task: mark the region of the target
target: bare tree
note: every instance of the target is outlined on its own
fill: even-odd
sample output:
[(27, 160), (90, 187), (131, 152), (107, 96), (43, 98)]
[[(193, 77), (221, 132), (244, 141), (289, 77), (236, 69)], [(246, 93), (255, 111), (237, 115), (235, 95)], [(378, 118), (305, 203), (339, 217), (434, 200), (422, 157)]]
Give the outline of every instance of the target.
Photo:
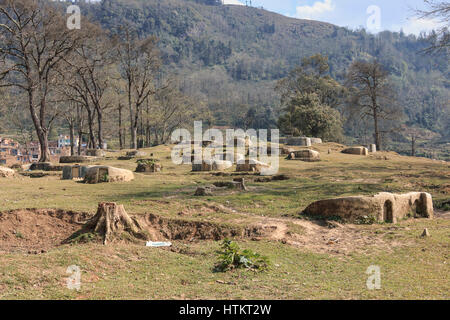
[(125, 103), (126, 98), (125, 89), (126, 85), (124, 80), (120, 76), (112, 82), (112, 93), (116, 111), (117, 111), (117, 130), (119, 141), (119, 148), (123, 150), (125, 143), (125, 131), (123, 122), (125, 110), (126, 102)]
[[(65, 100), (70, 103), (70, 102), (74, 102), (77, 107), (81, 106), (86, 112), (87, 123), (88, 129), (88, 148), (96, 149), (97, 143), (95, 136), (95, 129), (94, 127), (95, 123), (96, 109), (92, 104), (89, 95), (88, 91), (82, 82), (80, 82), (77, 76), (80, 66), (72, 66), (72, 68), (68, 68), (68, 72), (64, 74), (64, 80), (63, 84), (60, 88), (61, 92), (65, 95)], [(84, 123), (80, 123), (79, 127), (79, 136), (83, 136), (84, 133), (82, 129)], [(77, 109), (77, 117), (82, 114), (82, 110)], [(82, 117), (78, 117), (79, 121), (83, 121)]]
[(161, 62), (159, 52), (157, 48), (157, 38), (152, 36), (142, 40), (138, 38), (128, 25), (122, 28), (124, 40), (119, 46), (118, 54), (121, 64), (122, 77), (126, 80), (126, 88), (130, 121), (131, 148), (138, 149), (138, 129), (140, 116), (147, 99), (156, 93), (154, 82), (156, 74), (160, 67)]
[(417, 153), (418, 149), (419, 146), (423, 146), (425, 145), (427, 141), (432, 140), (437, 134), (425, 129), (423, 129), (416, 127), (404, 127), (403, 130), (402, 130), (406, 138), (410, 140), (411, 154), (411, 156), (415, 157)]
[(446, 1), (424, 0), (428, 8), (427, 10), (419, 10), (418, 14), (420, 18), (433, 18), (439, 20), (442, 24), (441, 28), (437, 32), (433, 32), (430, 37), (432, 42), (432, 45), (424, 51), (430, 53), (437, 52), (449, 49), (450, 45), (450, 32), (449, 28), (450, 16), (450, 2)]
[(177, 128), (191, 126), (194, 120), (210, 120), (211, 116), (208, 109), (204, 104), (189, 97), (180, 92), (177, 85), (172, 80), (158, 90), (152, 100), (151, 106), (145, 116), (148, 120), (148, 124), (153, 130), (156, 143), (166, 143), (170, 138), (170, 134)]
[(62, 65), (62, 61), (70, 55), (78, 45), (83, 37), (83, 32), (79, 30), (69, 30), (66, 26), (66, 20), (61, 12), (53, 5), (47, 1), (29, 0), (0, 0), (0, 86), (18, 88), (27, 95), (28, 108), (34, 125), (41, 149), (39, 162), (46, 162), (50, 160), (48, 137), (52, 124), (56, 117), (56, 106), (49, 99), (55, 87), (59, 69)]
[(352, 107), (357, 107), (363, 117), (369, 117), (373, 119), (374, 127), (374, 137), (378, 150), (382, 150), (380, 123), (381, 119), (391, 120), (398, 117), (398, 113), (395, 109), (395, 95), (389, 80), (389, 72), (385, 70), (383, 66), (376, 61), (371, 62), (357, 61), (350, 66), (347, 76), (346, 84), (349, 89)]
[(16, 92), (15, 91), (16, 95), (12, 96), (4, 97), (6, 98), (2, 101), (6, 101), (5, 106), (5, 112), (4, 119), (8, 126), (10, 130), (14, 130), (17, 134), (19, 143), (25, 146), (26, 155), (30, 156), (30, 152), (29, 147), (30, 143), (33, 139), (35, 131), (34, 127), (30, 118), (30, 115), (26, 113), (22, 106), (26, 102), (24, 98), (27, 98), (23, 94), (21, 95)]
[[(78, 87), (80, 92), (85, 93), (89, 102), (88, 105), (92, 105), (95, 110), (97, 121), (97, 138), (99, 148), (103, 148), (104, 144), (103, 129), (103, 112), (108, 108), (112, 106), (109, 93), (113, 89), (112, 85), (114, 69), (112, 66), (116, 56), (113, 52), (114, 48), (114, 42), (103, 32), (99, 26), (91, 24), (89, 26), (89, 36), (75, 51), (75, 58), (68, 62), (75, 71), (74, 77), (76, 82), (71, 84)], [(91, 122), (91, 132), (93, 124)]]
[[(71, 155), (75, 155), (75, 136), (76, 130), (79, 140), (77, 151), (78, 156), (81, 154), (81, 144), (83, 133), (82, 129), (83, 127), (83, 116), (81, 111), (82, 103), (79, 98), (71, 87), (65, 80), (69, 78), (67, 74), (63, 74), (58, 87), (57, 92), (63, 105), (62, 111), (63, 117), (69, 128)], [(70, 75), (70, 70), (68, 70)]]

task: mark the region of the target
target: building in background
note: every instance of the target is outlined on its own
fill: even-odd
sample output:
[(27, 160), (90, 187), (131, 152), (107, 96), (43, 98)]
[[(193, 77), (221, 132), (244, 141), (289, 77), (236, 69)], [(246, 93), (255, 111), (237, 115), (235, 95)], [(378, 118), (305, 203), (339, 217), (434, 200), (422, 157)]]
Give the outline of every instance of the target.
[[(39, 142), (35, 141), (27, 142), (21, 145), (13, 139), (0, 137), (0, 165), (10, 166), (14, 164), (23, 164), (35, 162), (39, 160), (41, 150)], [(62, 135), (60, 135), (57, 141), (49, 141), (50, 158), (52, 162), (59, 162), (59, 158), (62, 156), (66, 156), (70, 155), (70, 137)], [(75, 149), (78, 145), (78, 138), (75, 142)]]
[(8, 138), (1, 138), (0, 136), (0, 165), (9, 165), (15, 163), (19, 163), (23, 161), (19, 143), (12, 139)]
[(26, 160), (23, 162), (26, 163), (36, 162), (39, 160), (40, 152), (40, 146), (39, 142), (33, 141), (32, 142), (28, 142), (23, 146), (21, 147), (21, 151), (24, 156)]
[[(58, 140), (58, 148), (70, 147), (71, 141), (70, 136), (64, 135), (59, 135)], [(79, 139), (77, 138), (75, 138), (74, 143), (74, 147), (76, 148), (78, 147)]]

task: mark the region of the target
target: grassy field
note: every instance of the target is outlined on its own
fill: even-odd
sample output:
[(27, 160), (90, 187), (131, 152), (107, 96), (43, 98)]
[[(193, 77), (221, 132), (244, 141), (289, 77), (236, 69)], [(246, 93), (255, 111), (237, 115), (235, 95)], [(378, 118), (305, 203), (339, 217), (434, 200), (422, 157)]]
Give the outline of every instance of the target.
[[(241, 247), (251, 249), (269, 257), (273, 265), (268, 272), (260, 273), (242, 270), (225, 273), (215, 273), (212, 269), (217, 259), (218, 241), (175, 241), (172, 249), (148, 248), (142, 245), (121, 243), (105, 246), (95, 243), (57, 246), (41, 254), (30, 254), (26, 252), (6, 252), (0, 254), (0, 299), (202, 299), (448, 299), (450, 290), (449, 254), (450, 240), (450, 221), (447, 214), (439, 215), (433, 220), (421, 219), (405, 220), (395, 224), (343, 225), (333, 231), (324, 224), (301, 217), (300, 213), (312, 201), (333, 197), (359, 194), (368, 195), (383, 191), (394, 192), (423, 191), (431, 193), (439, 211), (441, 202), (449, 199), (450, 185), (450, 164), (426, 159), (405, 157), (390, 153), (379, 153), (366, 157), (341, 154), (337, 144), (325, 144), (314, 148), (321, 152), (322, 161), (313, 163), (280, 160), (280, 172), (291, 177), (287, 181), (256, 182), (253, 176), (247, 176), (248, 192), (221, 190), (208, 197), (193, 197), (196, 187), (219, 181), (230, 181), (232, 177), (213, 175), (209, 173), (192, 173), (190, 166), (175, 166), (170, 159), (170, 146), (161, 146), (145, 150), (162, 161), (164, 172), (151, 174), (135, 174), (136, 180), (126, 183), (107, 183), (92, 185), (62, 180), (57, 176), (33, 178), (0, 179), (0, 211), (30, 208), (55, 208), (95, 214), (98, 202), (109, 201), (123, 204), (130, 215), (151, 213), (171, 218), (242, 227), (257, 223), (281, 226), (290, 237), (289, 241), (279, 235), (256, 241), (247, 238), (237, 240)], [(75, 264), (82, 270), (80, 291), (66, 289), (66, 268)], [(371, 291), (366, 288), (366, 270), (371, 265), (378, 265), (381, 270), (381, 289)], [(111, 153), (100, 163), (133, 170), (136, 166), (135, 160), (117, 161), (118, 153)], [(329, 244), (327, 237), (340, 237), (340, 242)], [(428, 228), (432, 237), (420, 237), (424, 228)]]

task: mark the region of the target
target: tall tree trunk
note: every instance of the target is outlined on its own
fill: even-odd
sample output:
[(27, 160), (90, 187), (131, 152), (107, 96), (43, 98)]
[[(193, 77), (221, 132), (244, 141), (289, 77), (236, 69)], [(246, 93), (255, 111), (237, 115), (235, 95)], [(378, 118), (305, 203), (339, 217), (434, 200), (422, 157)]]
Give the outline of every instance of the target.
[(150, 132), (149, 115), (149, 104), (147, 99), (146, 110), (147, 115), (146, 120), (145, 132), (146, 140), (146, 146), (149, 147), (150, 147)]
[(378, 119), (378, 115), (376, 107), (373, 110), (374, 125), (375, 135), (375, 142), (377, 146), (377, 150), (382, 150), (380, 135), (379, 128)]
[(133, 149), (137, 149), (137, 126), (132, 125), (131, 128), (131, 148)]
[(132, 99), (131, 96), (131, 79), (128, 79), (128, 104), (130, 116), (130, 145), (131, 149), (137, 149), (137, 127), (133, 119)]
[(81, 129), (80, 129), (78, 133), (78, 142), (77, 155), (81, 155), (82, 143), (83, 137), (83, 133)]
[(94, 121), (92, 113), (92, 111), (90, 111), (87, 107), (88, 117), (89, 136), (89, 148), (94, 149), (96, 149), (97, 148), (96, 141), (94, 133)]
[(150, 128), (148, 123), (147, 122), (146, 129), (146, 133), (145, 131), (146, 137), (146, 145), (147, 147), (151, 147), (151, 141), (150, 143), (151, 137), (151, 133)]
[(83, 126), (82, 107), (79, 105), (77, 105), (77, 122), (78, 140), (77, 155), (81, 155), (82, 142), (83, 136)]
[(39, 162), (50, 162), (50, 154), (48, 142), (48, 134), (42, 125), (42, 121), (40, 121), (36, 113), (36, 110), (34, 104), (33, 93), (30, 89), (28, 92), (28, 99), (29, 107), (31, 115), (36, 131), (40, 145), (40, 155)]
[(137, 139), (138, 133), (139, 115), (139, 109), (140, 108), (136, 107), (134, 118), (132, 121), (131, 125), (132, 129), (132, 135), (131, 139), (132, 143), (132, 149), (137, 149), (138, 147), (138, 143)]
[(69, 122), (70, 136), (70, 155), (73, 156), (75, 155), (75, 143), (74, 138), (75, 140), (75, 134), (74, 125), (73, 121), (71, 122)]
[(95, 137), (92, 129), (90, 125), (89, 140), (89, 148), (92, 149), (97, 149), (97, 146)]
[(99, 108), (97, 108), (97, 112), (98, 128), (98, 132), (97, 137), (98, 135), (98, 141), (99, 147), (100, 149), (104, 149), (103, 133), (102, 120), (102, 110)]
[(140, 148), (144, 148), (145, 146), (145, 132), (143, 116), (143, 111), (141, 108), (140, 113), (139, 136), (139, 146)]
[(119, 103), (118, 109), (119, 115), (118, 123), (119, 131), (119, 148), (122, 150), (124, 146), (122, 126), (122, 110), (123, 106)]
[(45, 131), (41, 130), (38, 133), (38, 137), (40, 145), (40, 155), (39, 162), (50, 162), (50, 154), (48, 140), (48, 135)]

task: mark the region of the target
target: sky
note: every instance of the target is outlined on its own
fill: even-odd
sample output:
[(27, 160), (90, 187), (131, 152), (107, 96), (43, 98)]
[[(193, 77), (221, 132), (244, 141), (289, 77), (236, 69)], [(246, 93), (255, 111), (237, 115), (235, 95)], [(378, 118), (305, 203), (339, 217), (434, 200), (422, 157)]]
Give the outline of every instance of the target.
[[(423, 0), (252, 0), (252, 6), (259, 7), (291, 17), (316, 20), (327, 22), (340, 26), (355, 29), (362, 27), (373, 33), (386, 30), (395, 31), (403, 30), (407, 34), (418, 34), (423, 31), (428, 32), (439, 27), (439, 21), (432, 19), (418, 19), (414, 10), (426, 8)], [(225, 4), (245, 4), (245, 0), (225, 0)]]

